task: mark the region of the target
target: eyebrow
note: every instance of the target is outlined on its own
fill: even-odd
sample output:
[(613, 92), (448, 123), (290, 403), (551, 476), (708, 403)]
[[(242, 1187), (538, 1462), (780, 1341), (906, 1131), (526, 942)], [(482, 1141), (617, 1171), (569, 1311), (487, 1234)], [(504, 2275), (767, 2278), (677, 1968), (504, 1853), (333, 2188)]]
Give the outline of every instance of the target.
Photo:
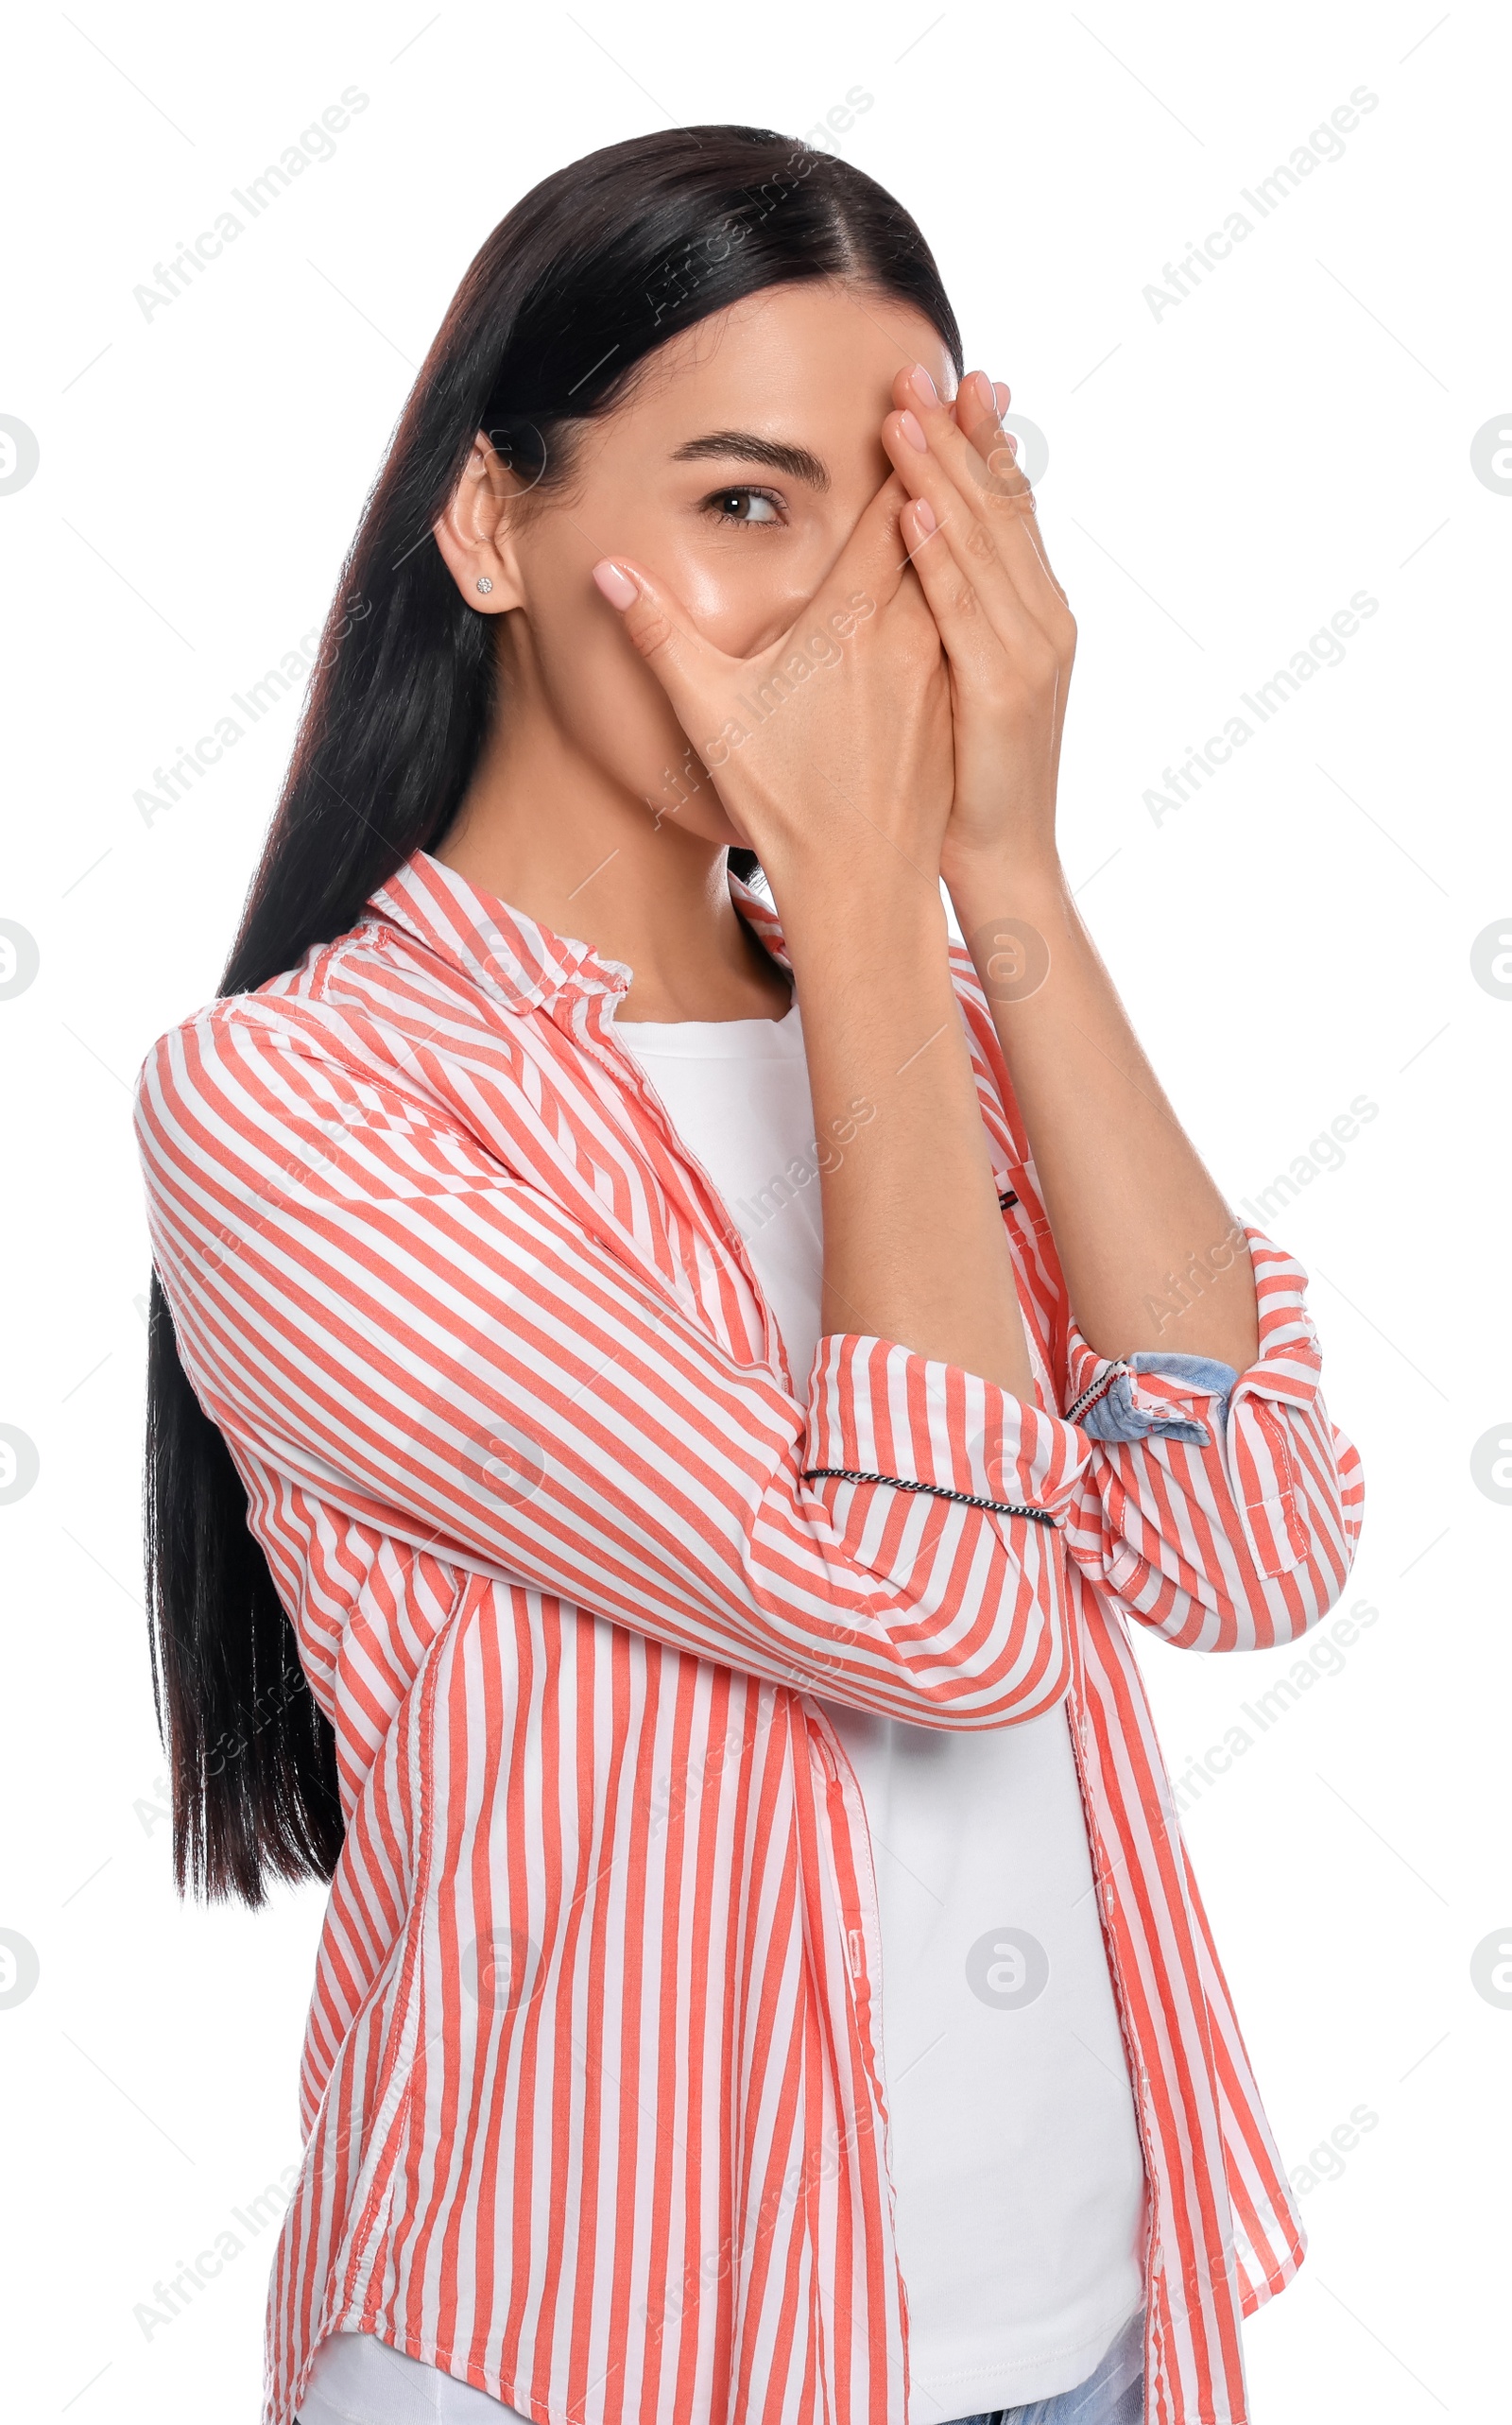
[(823, 460), (807, 449), (766, 439), (753, 433), (737, 430), (722, 430), (693, 439), (675, 450), (672, 460), (732, 459), (771, 469), (801, 481), (821, 492), (831, 486), (829, 472)]

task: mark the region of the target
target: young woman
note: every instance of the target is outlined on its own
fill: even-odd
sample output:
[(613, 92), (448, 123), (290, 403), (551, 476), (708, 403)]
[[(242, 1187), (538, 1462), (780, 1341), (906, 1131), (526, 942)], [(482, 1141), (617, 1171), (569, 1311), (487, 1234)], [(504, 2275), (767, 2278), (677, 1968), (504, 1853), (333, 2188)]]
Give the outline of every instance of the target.
[(706, 126), (616, 145), (545, 181), (502, 222), (471, 267), (420, 377), (352, 552), (288, 779), (218, 997), (153, 1047), (137, 1090), (154, 1254), (148, 1557), (181, 1883), (257, 1902), (270, 1875), (332, 1880), (301, 2074), (306, 2149), (270, 2285), (266, 2425), (522, 2416), (558, 2425), (935, 2425), (971, 2416), (1233, 2425), (1246, 2416), (1239, 2322), (1296, 2269), (1303, 2242), (1187, 1863), (1128, 1633), (1224, 1651), (1291, 1641), (1335, 1601), (1359, 1523), (1357, 1460), (1326, 1417), (1297, 1264), (1228, 1213), (1143, 1058), (1061, 875), (1054, 805), (1074, 630), (1000, 418), (1007, 391), (971, 372), (931, 255), (908, 215), (857, 169), (761, 130)]

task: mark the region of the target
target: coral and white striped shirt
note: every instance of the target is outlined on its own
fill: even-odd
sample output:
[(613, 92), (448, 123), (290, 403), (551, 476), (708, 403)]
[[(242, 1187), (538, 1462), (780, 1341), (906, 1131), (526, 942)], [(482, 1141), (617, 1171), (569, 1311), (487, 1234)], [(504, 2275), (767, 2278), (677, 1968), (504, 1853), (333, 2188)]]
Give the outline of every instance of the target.
[[(931, 1727), (998, 1728), (1067, 1702), (1148, 2176), (1146, 2415), (1157, 2425), (1243, 2425), (1239, 2320), (1294, 2272), (1304, 2244), (1198, 1900), (1126, 1630), (1131, 1619), (1188, 1649), (1240, 1649), (1293, 1640), (1338, 1597), (1359, 1525), (1359, 1460), (1326, 1417), (1298, 1265), (1252, 1230), (1262, 1345), (1229, 1399), (1226, 1461), (1179, 1380), (1095, 1357), (1074, 1326), (988, 1010), (964, 950), (953, 963), (1038, 1368), (1040, 1403), (877, 1337), (828, 1335), (798, 1377), (725, 1208), (611, 1028), (629, 971), (524, 918), (421, 851), (376, 893), (358, 926), (254, 993), (216, 1000), (157, 1041), (137, 1080), (137, 1124), (154, 1255), (196, 1394), (227, 1437), (314, 1690), (335, 1728), (347, 1832), (320, 1946), (301, 2073), (306, 2148), (270, 2283), (266, 2425), (289, 2425), (320, 2338), (363, 2329), (551, 2425), (902, 2425), (907, 2415), (907, 2313), (894, 2249), (883, 2090), (870, 2021), (879, 1920), (862, 1800), (819, 1696)], [(1112, 1391), (1122, 1410), (1190, 1420), (1192, 1438), (1093, 1439), (1066, 1419)], [(782, 960), (773, 909), (733, 879), (737, 906)]]

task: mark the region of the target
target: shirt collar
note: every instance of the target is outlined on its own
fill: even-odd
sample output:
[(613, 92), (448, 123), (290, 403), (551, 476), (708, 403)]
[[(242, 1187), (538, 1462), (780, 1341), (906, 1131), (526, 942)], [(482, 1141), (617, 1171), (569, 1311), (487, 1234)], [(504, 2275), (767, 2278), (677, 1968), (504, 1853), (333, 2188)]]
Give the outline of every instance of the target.
[[(421, 849), (370, 896), (368, 912), (409, 934), (514, 1010), (548, 1006), (561, 993), (624, 993), (632, 982), (633, 972), (625, 963), (602, 955), (587, 941), (562, 936), (495, 897)], [(775, 907), (731, 872), (728, 881), (736, 908), (778, 963), (790, 971)]]

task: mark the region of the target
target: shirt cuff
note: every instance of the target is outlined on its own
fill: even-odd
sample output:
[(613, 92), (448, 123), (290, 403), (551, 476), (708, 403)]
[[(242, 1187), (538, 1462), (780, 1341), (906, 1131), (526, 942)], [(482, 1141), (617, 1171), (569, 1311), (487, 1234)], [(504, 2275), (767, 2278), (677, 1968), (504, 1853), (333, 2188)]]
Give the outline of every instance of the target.
[[(1215, 1432), (1221, 1439), (1227, 1428), (1229, 1396), (1240, 1378), (1234, 1367), (1220, 1360), (1171, 1352), (1141, 1350), (1112, 1366), (1095, 1385), (1096, 1392), (1078, 1414), (1074, 1406), (1069, 1415), (1088, 1436), (1106, 1442), (1135, 1442), (1155, 1436), (1198, 1446), (1209, 1446)], [(1174, 1402), (1190, 1395), (1215, 1400), (1199, 1421), (1190, 1407), (1180, 1407)]]
[(821, 1339), (810, 1381), (804, 1477), (883, 1484), (1054, 1524), (1061, 1522), (1086, 1459), (1086, 1447), (1070, 1422), (954, 1366), (925, 1358), (893, 1342), (848, 1333)]

